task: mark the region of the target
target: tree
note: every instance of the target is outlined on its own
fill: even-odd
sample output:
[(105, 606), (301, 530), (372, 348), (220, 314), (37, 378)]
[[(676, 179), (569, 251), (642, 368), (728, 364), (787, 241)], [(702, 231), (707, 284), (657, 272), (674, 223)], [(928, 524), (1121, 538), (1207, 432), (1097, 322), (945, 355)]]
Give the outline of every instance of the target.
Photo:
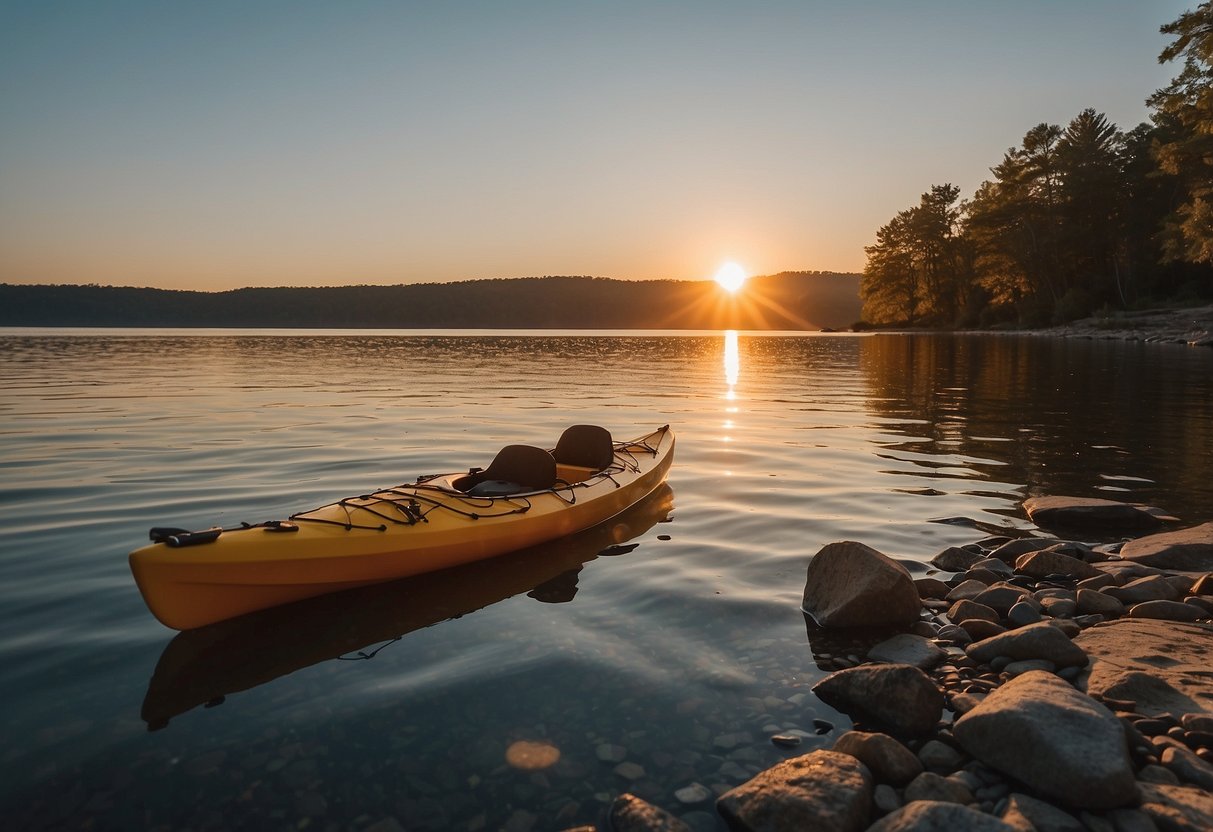
[(1153, 149), (1160, 171), (1178, 178), (1183, 191), (1164, 227), (1164, 255), (1169, 259), (1213, 264), (1213, 0), (1208, 0), (1193, 11), (1186, 12), (1174, 21), (1161, 27), (1160, 32), (1176, 38), (1159, 56), (1160, 64), (1183, 58), (1183, 69), (1169, 86), (1156, 92), (1147, 102), (1155, 109), (1154, 121), (1161, 131)]

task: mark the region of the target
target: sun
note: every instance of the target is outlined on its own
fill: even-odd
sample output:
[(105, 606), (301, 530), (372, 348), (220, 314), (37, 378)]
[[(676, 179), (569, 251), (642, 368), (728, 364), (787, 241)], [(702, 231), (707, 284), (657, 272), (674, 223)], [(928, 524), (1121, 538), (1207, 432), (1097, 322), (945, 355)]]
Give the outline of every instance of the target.
[(714, 279), (722, 288), (731, 294), (738, 292), (747, 280), (748, 276), (743, 268), (735, 262), (726, 262), (718, 269)]

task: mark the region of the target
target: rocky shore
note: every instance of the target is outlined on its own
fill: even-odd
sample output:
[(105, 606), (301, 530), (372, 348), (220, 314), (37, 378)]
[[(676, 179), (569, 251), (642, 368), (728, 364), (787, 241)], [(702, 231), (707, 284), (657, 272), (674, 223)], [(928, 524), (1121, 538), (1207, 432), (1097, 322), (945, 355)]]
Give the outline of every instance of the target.
[(1191, 346), (1213, 347), (1213, 305), (1194, 308), (1169, 309), (1119, 313), (1113, 316), (1098, 316), (1077, 320), (1063, 326), (1039, 331), (1039, 334), (1063, 337), (1099, 340), (1119, 340), (1185, 344)]
[[(812, 688), (821, 700), (852, 717), (853, 729), (838, 736), (831, 748), (791, 757), (718, 796), (715, 810), (728, 828), (737, 832), (967, 830), (998, 832), (1190, 832), (1213, 829), (1213, 532), (1213, 522), (1185, 527), (1156, 509), (1106, 500), (1050, 497), (1027, 500), (1023, 508), (1038, 527), (1058, 535), (987, 539), (942, 551), (930, 562), (934, 569), (916, 580), (905, 565), (859, 542), (827, 544), (809, 563), (803, 605), (821, 632), (812, 639), (818, 665), (838, 668)], [(688, 822), (627, 793), (611, 804), (605, 826), (617, 832), (690, 832)], [(1104, 536), (1117, 531), (1133, 536), (1120, 544), (1091, 545), (1081, 542), (1083, 530)], [(798, 737), (774, 735), (775, 745), (796, 745)]]

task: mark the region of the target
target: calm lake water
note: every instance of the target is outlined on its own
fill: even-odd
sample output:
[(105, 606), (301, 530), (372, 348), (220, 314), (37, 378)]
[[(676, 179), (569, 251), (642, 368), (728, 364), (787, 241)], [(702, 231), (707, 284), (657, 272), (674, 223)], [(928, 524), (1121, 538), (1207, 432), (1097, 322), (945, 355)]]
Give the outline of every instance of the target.
[[(628, 789), (710, 830), (711, 802), (684, 804), (674, 794), (688, 785), (732, 786), (786, 756), (828, 744), (851, 723), (808, 693), (822, 676), (799, 604), (807, 558), (828, 542), (852, 538), (914, 562), (996, 531), (1030, 532), (1018, 504), (1034, 493), (1102, 496), (1157, 504), (1193, 523), (1213, 518), (1213, 349), (1025, 337), (670, 334), (0, 331), (0, 664), (1, 814), (8, 828), (360, 829), (391, 817), (407, 829), (558, 829), (594, 821), (613, 797)], [(153, 620), (132, 582), (125, 557), (153, 525), (206, 526), (265, 520), (426, 474), (486, 464), (500, 446), (517, 441), (551, 447), (564, 426), (598, 422), (625, 439), (669, 422), (679, 437), (669, 488), (621, 518), (557, 544), (452, 571), (321, 599), (178, 635)], [(798, 749), (779, 749), (768, 737), (793, 730), (804, 736)]]

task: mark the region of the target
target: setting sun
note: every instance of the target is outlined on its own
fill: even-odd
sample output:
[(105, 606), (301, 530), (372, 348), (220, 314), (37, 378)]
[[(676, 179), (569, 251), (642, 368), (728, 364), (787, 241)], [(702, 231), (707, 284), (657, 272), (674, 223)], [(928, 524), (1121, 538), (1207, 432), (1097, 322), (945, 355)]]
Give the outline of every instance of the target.
[(727, 262), (720, 267), (715, 276), (715, 281), (724, 289), (730, 293), (736, 293), (743, 285), (748, 277), (744, 269), (735, 262)]

